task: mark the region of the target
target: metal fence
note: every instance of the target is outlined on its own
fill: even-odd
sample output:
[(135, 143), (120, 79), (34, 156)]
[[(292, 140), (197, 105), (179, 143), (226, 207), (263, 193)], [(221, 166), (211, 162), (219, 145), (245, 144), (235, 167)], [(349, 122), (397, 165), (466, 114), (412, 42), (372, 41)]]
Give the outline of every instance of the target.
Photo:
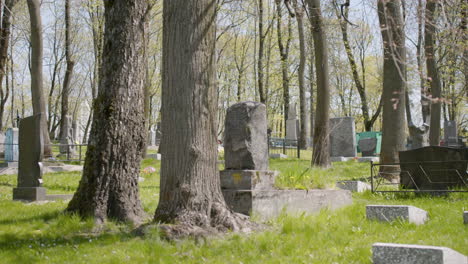
[[(450, 161), (428, 161), (414, 162), (392, 163), (384, 164), (371, 162), (371, 186), (372, 192), (401, 192), (441, 193), (454, 192), (468, 192), (468, 173), (467, 168), (468, 160), (452, 160)], [(385, 179), (388, 174), (397, 175), (401, 180), (397, 183), (391, 183)]]
[[(52, 156), (44, 156), (44, 161), (71, 162), (83, 162), (85, 157), (87, 144), (51, 144), (46, 146), (50, 146), (52, 151)], [(0, 155), (0, 161), (7, 162), (18, 162), (19, 152), (19, 144), (0, 143), (3, 147), (3, 151), (4, 155)]]
[(269, 137), (268, 140), (269, 154), (283, 154), (289, 157), (300, 158), (300, 149), (298, 140), (295, 140), (283, 138), (279, 138)]

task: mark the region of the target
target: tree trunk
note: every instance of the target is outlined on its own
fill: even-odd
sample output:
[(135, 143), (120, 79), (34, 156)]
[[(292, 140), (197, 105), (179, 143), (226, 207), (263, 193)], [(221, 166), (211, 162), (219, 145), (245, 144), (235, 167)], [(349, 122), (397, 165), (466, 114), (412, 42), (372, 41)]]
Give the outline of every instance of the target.
[(260, 100), (261, 103), (267, 104), (267, 95), (265, 92), (263, 81), (264, 81), (263, 66), (263, 61), (264, 49), (266, 34), (264, 34), (264, 17), (263, 15), (264, 11), (263, 4), (263, 0), (258, 0), (258, 27), (259, 33), (258, 31), (259, 36), (258, 63), (257, 69), (258, 77), (258, 89)]
[(309, 112), (310, 116), (310, 138), (314, 139), (315, 123), (315, 109), (314, 111), (315, 103), (315, 92), (314, 88), (315, 84), (315, 80), (314, 75), (315, 77), (314, 66), (315, 59), (314, 50), (313, 39), (312, 35), (313, 29), (311, 25), (310, 27), (309, 46), (309, 54), (310, 52), (309, 61), (309, 74), (310, 82), (309, 80), (310, 90), (310, 108)]
[(437, 0), (428, 0), (426, 4), (425, 25), (425, 50), (427, 73), (427, 78), (430, 86), (430, 90), (429, 92), (432, 98), (431, 110), (430, 117), (429, 140), (430, 145), (437, 146), (440, 144), (440, 133), (441, 127), (440, 123), (441, 119), (441, 88), (440, 79), (435, 56), (435, 48), (436, 42), (435, 38), (436, 28), (435, 24), (436, 22), (434, 17), (438, 2)]
[[(405, 120), (405, 78), (404, 74), (406, 65), (405, 38), (403, 27), (402, 15), (400, 10), (401, 4), (399, 0), (378, 0), (378, 13), (383, 42), (384, 59), (383, 94), (383, 109), (382, 130), (383, 136), (380, 162), (384, 164), (389, 163), (399, 163), (398, 152), (404, 150), (405, 132), (406, 121)], [(396, 182), (399, 180), (398, 167), (381, 167), (381, 171), (386, 179)]]
[(5, 110), (5, 106), (9, 96), (9, 89), (3, 89), (3, 79), (7, 72), (8, 50), (10, 38), (10, 34), (12, 11), (14, 7), (18, 0), (6, 0), (3, 9), (0, 33), (0, 131), (3, 127), (3, 114)]
[(298, 4), (297, 0), (294, 1), (295, 8), (296, 18), (298, 26), (298, 31), (300, 51), (300, 59), (298, 73), (299, 88), (300, 106), (300, 134), (299, 145), (301, 149), (307, 149), (308, 145), (307, 138), (309, 134), (307, 103), (306, 93), (305, 76), (306, 52), (306, 45), (304, 29), (304, 10), (301, 3)]
[(83, 173), (78, 189), (68, 206), (67, 211), (75, 212), (82, 216), (93, 216), (98, 223), (104, 222), (108, 217), (121, 221), (140, 223), (144, 214), (139, 197), (138, 182), (142, 148), (146, 140), (146, 135), (144, 107), (145, 61), (144, 55), (145, 45), (145, 24), (146, 13), (149, 7), (146, 0), (129, 1), (123, 0), (105, 1), (105, 27), (103, 59), (100, 77), (98, 96), (95, 101), (93, 119)]
[(423, 35), (423, 7), (422, 0), (418, 0), (417, 12), (418, 26), (418, 39), (416, 47), (416, 51), (418, 72), (420, 76), (420, 95), (421, 93), (420, 101), (421, 105), (422, 119), (424, 124), (429, 124), (431, 102), (429, 98), (428, 90), (426, 88), (426, 79), (423, 68), (424, 67), (423, 60), (423, 53), (422, 49)]
[(65, 0), (65, 51), (66, 65), (67, 63), (66, 70), (62, 89), (61, 104), (61, 109), (60, 132), (60, 136), (61, 142), (67, 142), (67, 135), (66, 120), (69, 110), (69, 104), (70, 84), (73, 73), (73, 70), (75, 62), (72, 60), (71, 53), (70, 48), (71, 50), (70, 27), (70, 0)]
[(331, 165), (330, 161), (329, 138), (329, 124), (330, 100), (328, 56), (328, 43), (326, 37), (320, 6), (320, 0), (307, 0), (309, 7), (309, 11), (311, 23), (313, 30), (312, 35), (313, 35), (315, 54), (315, 62), (317, 86), (317, 94), (315, 128), (313, 142), (314, 146), (312, 160), (312, 165), (323, 167), (328, 167)]
[(216, 0), (200, 0), (196, 1), (176, 0), (165, 0), (163, 4), (163, 20), (162, 109), (162, 151), (160, 200), (153, 219), (157, 222), (173, 224), (162, 227), (164, 234), (170, 238), (190, 235), (207, 230), (241, 230), (245, 221), (227, 207), (221, 192), (219, 174), (217, 166), (217, 96), (215, 68)]
[(43, 90), (43, 72), (42, 67), (43, 53), (42, 24), (40, 12), (40, 4), (39, 0), (27, 0), (28, 8), (30, 17), (31, 35), (31, 75), (31, 92), (33, 111), (34, 116), (35, 115), (43, 112), (42, 119), (42, 128), (44, 136), (44, 157), (51, 157), (52, 153), (50, 140), (45, 113), (46, 113), (45, 100)]

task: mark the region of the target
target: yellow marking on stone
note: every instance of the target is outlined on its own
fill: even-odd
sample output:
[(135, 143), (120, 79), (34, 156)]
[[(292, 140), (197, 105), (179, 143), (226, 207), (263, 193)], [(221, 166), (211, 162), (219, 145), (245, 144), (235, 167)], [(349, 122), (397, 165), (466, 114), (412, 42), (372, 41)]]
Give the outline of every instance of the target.
[(241, 182), (242, 178), (242, 177), (241, 173), (233, 173), (232, 176), (235, 184), (239, 184)]

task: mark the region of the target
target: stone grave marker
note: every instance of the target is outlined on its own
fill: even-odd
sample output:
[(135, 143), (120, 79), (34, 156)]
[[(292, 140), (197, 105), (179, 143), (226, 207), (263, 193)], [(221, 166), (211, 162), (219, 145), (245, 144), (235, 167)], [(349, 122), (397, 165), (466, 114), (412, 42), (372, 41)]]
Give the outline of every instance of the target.
[(362, 138), (364, 139), (360, 139), (358, 143), (359, 149), (361, 150), (362, 154), (363, 157), (367, 157), (376, 156), (377, 142), (377, 138)]
[(338, 181), (336, 184), (337, 187), (344, 190), (348, 190), (354, 192), (363, 192), (371, 189), (371, 186), (367, 183), (360, 181)]
[(33, 116), (22, 119), (19, 125), (19, 147), (18, 180), (17, 188), (13, 188), (13, 200), (27, 200), (31, 201), (44, 200), (46, 199), (46, 189), (42, 187), (42, 164), (44, 144), (43, 141), (43, 136), (41, 128), (41, 113)]
[(446, 120), (448, 121), (444, 121), (444, 140), (445, 146), (451, 147), (452, 146), (458, 146), (458, 140), (457, 125), (455, 121), (453, 120)]
[(18, 134), (19, 132), (17, 128), (8, 128), (5, 135), (5, 161), (8, 162), (18, 162), (19, 156), (18, 138)]
[(419, 208), (413, 206), (401, 205), (366, 205), (366, 216), (368, 220), (375, 220), (385, 222), (389, 222), (400, 219), (405, 220), (416, 225), (423, 224), (428, 220), (428, 216), (427, 212)]
[(297, 140), (299, 136), (299, 121), (297, 118), (296, 109), (296, 105), (295, 103), (289, 105), (288, 115), (288, 119), (286, 121), (286, 137), (284, 138), (291, 140)]
[(5, 147), (5, 134), (0, 132), (0, 156), (4, 157)]
[(63, 132), (61, 131), (60, 145), (59, 149), (61, 154), (64, 155), (68, 153), (71, 155), (75, 155), (75, 147), (73, 146), (68, 146), (70, 145), (74, 145), (74, 140), (73, 136), (74, 136), (73, 128), (72, 119), (70, 116), (66, 116), (64, 121), (62, 122), (65, 122), (63, 126), (64, 127), (64, 131)]
[(425, 190), (445, 190), (454, 187), (464, 187), (468, 186), (468, 175), (467, 171), (468, 161), (468, 149), (433, 146), (430, 146), (417, 149), (399, 152), (399, 157), (401, 165), (400, 182), (403, 188)]
[(466, 256), (452, 249), (444, 247), (429, 246), (423, 245), (396, 244), (390, 243), (375, 243), (372, 247), (372, 254), (373, 264), (468, 264)]
[(357, 155), (355, 125), (354, 118), (350, 117), (342, 117), (340, 118), (334, 118), (330, 119), (330, 157), (339, 157), (341, 156), (346, 157), (356, 157)]
[(412, 135), (411, 140), (410, 149), (415, 149), (424, 147), (429, 146), (429, 127), (427, 124), (423, 124), (421, 127), (417, 127), (414, 125), (409, 125), (410, 135)]
[(152, 127), (148, 133), (148, 146), (155, 146), (156, 144), (156, 132)]

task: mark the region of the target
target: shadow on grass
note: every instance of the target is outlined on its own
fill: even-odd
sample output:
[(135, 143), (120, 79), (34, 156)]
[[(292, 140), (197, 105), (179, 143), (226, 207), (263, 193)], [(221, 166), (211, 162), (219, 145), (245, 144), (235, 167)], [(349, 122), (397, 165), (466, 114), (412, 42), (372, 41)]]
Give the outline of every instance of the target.
[(35, 215), (30, 217), (10, 219), (6, 220), (0, 220), (0, 226), (3, 225), (17, 224), (21, 223), (25, 223), (33, 221), (37, 221), (41, 220), (45, 222), (56, 218), (60, 215), (63, 214), (63, 210), (57, 210), (57, 211), (45, 213), (39, 215)]
[(0, 182), (0, 186), (15, 187), (15, 185), (7, 182)]

